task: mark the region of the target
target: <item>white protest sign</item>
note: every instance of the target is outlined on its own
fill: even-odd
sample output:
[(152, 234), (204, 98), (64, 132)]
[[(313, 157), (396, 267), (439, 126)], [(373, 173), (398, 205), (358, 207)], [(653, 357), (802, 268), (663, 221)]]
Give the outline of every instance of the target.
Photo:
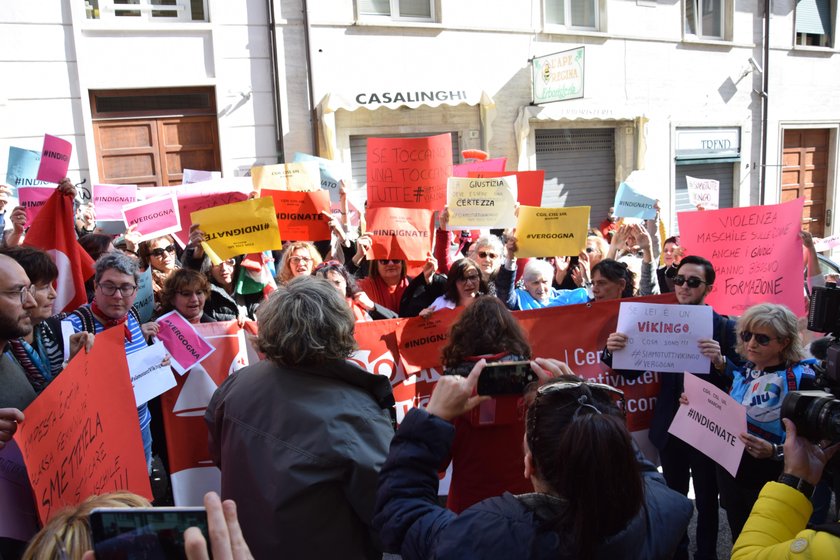
[(745, 446), (738, 436), (747, 432), (747, 417), (745, 407), (736, 401), (723, 390), (687, 372), (684, 378), (684, 388), (689, 404), (680, 406), (669, 429), (669, 433), (681, 439), (712, 459), (728, 471), (732, 476), (736, 476)]
[(161, 341), (156, 341), (155, 343), (128, 356), (129, 372), (137, 406), (147, 402), (174, 387), (177, 383), (170, 366), (162, 364), (168, 352)]
[(818, 238), (813, 238), (814, 245), (816, 252), (825, 252), (830, 250), (840, 245), (840, 235), (834, 235), (822, 239)]
[(517, 180), (515, 174), (507, 177), (491, 178), (463, 178), (449, 177), (447, 184), (447, 203), (449, 214), (449, 227), (455, 229), (488, 227), (507, 228), (515, 227), (516, 223)]
[(690, 204), (695, 207), (701, 207), (707, 210), (714, 210), (719, 208), (719, 181), (711, 179), (703, 179), (686, 176), (687, 187)]
[(619, 311), (617, 331), (628, 336), (628, 342), (625, 348), (613, 353), (613, 369), (646, 370), (661, 372), (676, 372), (689, 371), (695, 373), (708, 373), (710, 366), (710, 359), (700, 353), (697, 342), (701, 339), (711, 339), (713, 334), (712, 307), (701, 305), (652, 304), (633, 302), (621, 302)]

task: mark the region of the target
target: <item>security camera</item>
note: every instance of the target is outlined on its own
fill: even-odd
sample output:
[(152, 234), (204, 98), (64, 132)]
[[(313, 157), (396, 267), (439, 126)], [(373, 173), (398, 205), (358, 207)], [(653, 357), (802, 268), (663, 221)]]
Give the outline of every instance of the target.
[(754, 57), (750, 56), (748, 60), (749, 64), (750, 64), (754, 71), (756, 71), (761, 74), (763, 74), (763, 70), (762, 68), (754, 58)]

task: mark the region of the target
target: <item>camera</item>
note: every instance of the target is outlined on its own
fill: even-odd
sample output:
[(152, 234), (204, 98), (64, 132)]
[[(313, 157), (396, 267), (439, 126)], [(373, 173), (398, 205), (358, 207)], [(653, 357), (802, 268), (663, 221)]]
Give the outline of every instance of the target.
[[(536, 375), (531, 368), (529, 360), (521, 361), (501, 361), (487, 363), (484, 369), (480, 374), (477, 386), (477, 395), (487, 395), (491, 396), (502, 395), (522, 395), (530, 384), (538, 380)], [(444, 371), (445, 375), (455, 375), (468, 376), (475, 364), (462, 364)]]

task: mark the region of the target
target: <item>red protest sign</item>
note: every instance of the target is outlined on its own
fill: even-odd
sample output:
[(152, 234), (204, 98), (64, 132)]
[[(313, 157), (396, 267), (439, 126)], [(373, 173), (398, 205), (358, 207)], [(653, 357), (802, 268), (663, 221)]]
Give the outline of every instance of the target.
[(507, 158), (503, 157), (485, 160), (453, 165), (452, 173), (452, 177), (461, 177), (465, 178), (470, 177), (469, 173), (474, 172), (480, 173), (483, 172), (503, 172), (505, 169)]
[(134, 394), (130, 380), (124, 345), (124, 327), (118, 326), (97, 335), (95, 344), (89, 353), (80, 352), (65, 369), (25, 410), (26, 420), (21, 424), (15, 437), (25, 461), (41, 521), (45, 523), (64, 506), (79, 504), (91, 495), (127, 490), (152, 499), (140, 432)]
[(711, 261), (717, 271), (714, 286), (706, 300), (718, 313), (740, 315), (749, 307), (758, 303), (770, 302), (785, 305), (800, 317), (805, 314), (803, 294), (802, 243), (799, 235), (804, 201), (803, 197), (782, 204), (692, 212), (682, 212), (678, 214), (681, 242), (687, 254), (702, 256)]
[(542, 197), (545, 174), (544, 170), (535, 170), (533, 171), (470, 171), (467, 177), (486, 178), (494, 178), (514, 175), (517, 179), (517, 200), (521, 205), (542, 207)]
[(330, 206), (329, 191), (323, 190), (305, 192), (268, 189), (261, 190), (263, 196), (270, 195), (274, 202), (278, 226), (280, 231), (281, 238), (285, 240), (317, 241), (330, 239), (329, 217), (321, 212), (330, 213)]
[(459, 308), (456, 309), (443, 309), (435, 312), (427, 319), (416, 317), (408, 319), (401, 325), (397, 332), (399, 356), (406, 373), (412, 375), (423, 369), (435, 368), (441, 366), (441, 351), (448, 341), (449, 329), (463, 309)]
[(418, 138), (367, 138), (367, 170), (368, 208), (386, 207), (420, 208), (439, 210), (445, 205), (447, 179), (452, 173), (452, 141), (449, 133), (435, 136)]
[(433, 211), (425, 209), (393, 208), (380, 207), (367, 209), (368, 231), (372, 239), (372, 246), (368, 254), (368, 259), (398, 259), (412, 261), (425, 261), (431, 250), (433, 220)]

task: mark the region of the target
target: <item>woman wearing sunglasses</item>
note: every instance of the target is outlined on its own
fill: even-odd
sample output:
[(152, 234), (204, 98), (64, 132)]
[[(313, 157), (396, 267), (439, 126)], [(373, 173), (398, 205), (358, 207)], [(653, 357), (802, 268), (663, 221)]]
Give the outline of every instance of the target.
[[(373, 521), (387, 552), (400, 553), (403, 558), (561, 558), (660, 559), (671, 558), (692, 514), (691, 501), (668, 488), (659, 472), (638, 453), (625, 426), (624, 414), (616, 402), (624, 399), (621, 392), (609, 386), (585, 382), (573, 375), (564, 375), (538, 388), (527, 411), (525, 440), (495, 445), (499, 454), (511, 445), (524, 451), (524, 478), (534, 491), (516, 495), (509, 493), (487, 499), (458, 514), (437, 504), (436, 495), (438, 480), (436, 471), (456, 435), (452, 422), (487, 400), (474, 394), (485, 361), (476, 363), (468, 377), (445, 376), (440, 379), (425, 410), (416, 407), (408, 412), (392, 443), (388, 459), (380, 472), (376, 511)], [(540, 360), (542, 366), (557, 376), (569, 368), (555, 360)]]
[(442, 309), (453, 309), (457, 307), (466, 307), (473, 303), (476, 298), (487, 293), (487, 285), (477, 263), (469, 258), (463, 258), (456, 261), (450, 268), (444, 288), (444, 293), (435, 299), (430, 306), (420, 311), (419, 315), (424, 318), (428, 317), (435, 311)]
[(176, 246), (173, 238), (170, 234), (147, 241), (141, 242), (138, 247), (138, 256), (141, 262), (141, 269), (151, 268), (153, 289), (155, 301), (155, 311), (159, 311), (162, 304), (160, 298), (165, 281), (174, 271), (180, 267), (176, 253)]

